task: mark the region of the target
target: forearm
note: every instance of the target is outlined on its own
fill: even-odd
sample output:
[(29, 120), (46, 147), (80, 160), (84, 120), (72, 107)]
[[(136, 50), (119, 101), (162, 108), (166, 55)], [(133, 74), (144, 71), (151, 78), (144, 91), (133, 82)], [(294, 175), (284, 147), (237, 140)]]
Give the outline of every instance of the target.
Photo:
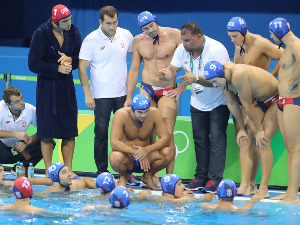
[(17, 138), (17, 133), (19, 132), (12, 131), (8, 131), (0, 130), (0, 138), (4, 139), (9, 138)]
[(229, 111), (230, 111), (235, 119), (238, 123), (240, 127), (240, 129), (246, 130), (245, 129), (242, 113), (238, 104), (234, 104), (234, 103), (232, 104), (227, 104), (228, 106)]
[(255, 107), (254, 108), (253, 104), (244, 104), (242, 101), (243, 107), (244, 107), (247, 114), (249, 118), (250, 118), (254, 125), (257, 131), (262, 131), (263, 129), (262, 123), (259, 121), (261, 121), (259, 116), (256, 112)]
[(145, 149), (149, 152), (161, 150), (163, 148), (169, 146), (170, 139), (169, 135), (167, 138), (167, 136), (165, 137), (159, 138), (159, 140), (152, 144), (145, 147)]
[(82, 87), (84, 92), (85, 96), (90, 95), (91, 95), (91, 92), (89, 86), (89, 81), (88, 76), (86, 70), (84, 70), (80, 69), (80, 66), (78, 71), (81, 84)]
[(38, 141), (37, 134), (33, 134), (35, 135), (30, 136), (31, 140), (31, 143), (33, 143), (37, 141)]
[(279, 63), (278, 61), (275, 67), (271, 73), (275, 78), (276, 76), (277, 78), (278, 74), (280, 68)]
[(205, 77), (201, 75), (197, 75), (199, 80), (198, 79), (197, 84), (199, 84), (206, 87), (213, 87), (213, 85), (205, 79)]
[(117, 140), (112, 140), (111, 143), (111, 147), (113, 151), (118, 151), (128, 154), (133, 155), (135, 154), (137, 150), (135, 149), (131, 146), (129, 146), (121, 141)]
[(139, 71), (137, 70), (132, 70), (134, 71), (130, 71), (128, 75), (127, 82), (127, 98), (133, 99), (132, 98), (132, 96), (136, 87), (136, 86), (138, 79)]

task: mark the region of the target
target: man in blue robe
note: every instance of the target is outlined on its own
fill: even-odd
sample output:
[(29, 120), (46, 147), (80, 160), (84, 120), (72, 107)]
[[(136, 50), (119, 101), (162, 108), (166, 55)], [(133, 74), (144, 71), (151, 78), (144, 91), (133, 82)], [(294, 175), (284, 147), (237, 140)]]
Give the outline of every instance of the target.
[(78, 136), (77, 121), (77, 117), (78, 111), (74, 85), (72, 71), (78, 68), (78, 57), (81, 45), (81, 36), (78, 28), (71, 23), (71, 15), (69, 9), (63, 5), (56, 5), (52, 10), (52, 17), (45, 23), (40, 26), (33, 34), (28, 59), (28, 65), (30, 70), (37, 75), (36, 103), (37, 121), (37, 135), (41, 142), (41, 147), (46, 170), (46, 176), (48, 176), (47, 172), (48, 167), (52, 164), (53, 144), (51, 140), (53, 138), (62, 139), (61, 149), (64, 162), (71, 171), (72, 177), (76, 176), (72, 171), (72, 161), (75, 144), (75, 137)]

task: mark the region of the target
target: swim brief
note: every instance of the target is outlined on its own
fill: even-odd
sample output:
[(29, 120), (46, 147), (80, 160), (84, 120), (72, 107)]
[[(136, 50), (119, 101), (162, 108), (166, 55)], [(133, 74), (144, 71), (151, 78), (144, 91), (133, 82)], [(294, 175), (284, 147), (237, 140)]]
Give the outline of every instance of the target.
[(134, 167), (132, 171), (130, 173), (134, 172), (135, 173), (142, 173), (143, 172), (140, 165), (140, 162), (134, 158), (133, 154), (132, 157), (134, 161)]
[(277, 103), (278, 108), (280, 111), (284, 111), (283, 110), (284, 105), (290, 104), (300, 106), (300, 97), (294, 98), (284, 98), (279, 96), (279, 99)]
[(279, 94), (277, 94), (275, 95), (264, 102), (259, 102), (261, 101), (256, 100), (257, 103), (264, 112), (266, 113), (268, 109), (271, 105), (271, 104), (277, 100), (278, 100), (279, 96)]
[[(239, 94), (237, 93), (235, 93), (235, 96), (237, 100), (238, 104), (242, 106), (242, 105)], [(255, 101), (256, 99), (252, 97), (252, 100)]]
[(166, 93), (170, 90), (176, 89), (174, 87), (172, 88), (164, 88), (160, 87), (152, 86), (142, 81), (140, 87), (148, 93), (151, 98), (154, 102), (158, 103), (158, 100), (163, 96), (168, 94)]

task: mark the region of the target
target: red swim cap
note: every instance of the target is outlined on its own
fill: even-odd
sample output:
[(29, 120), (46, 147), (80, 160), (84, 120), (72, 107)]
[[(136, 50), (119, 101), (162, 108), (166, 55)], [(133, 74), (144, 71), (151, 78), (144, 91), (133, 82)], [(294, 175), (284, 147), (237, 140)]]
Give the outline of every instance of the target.
[(20, 177), (15, 180), (13, 185), (12, 190), (17, 199), (30, 198), (32, 197), (33, 191), (31, 182), (28, 178), (24, 177)]
[(52, 10), (52, 20), (57, 26), (60, 20), (69, 16), (70, 16), (70, 10), (65, 6), (60, 4), (55, 6), (54, 6)]

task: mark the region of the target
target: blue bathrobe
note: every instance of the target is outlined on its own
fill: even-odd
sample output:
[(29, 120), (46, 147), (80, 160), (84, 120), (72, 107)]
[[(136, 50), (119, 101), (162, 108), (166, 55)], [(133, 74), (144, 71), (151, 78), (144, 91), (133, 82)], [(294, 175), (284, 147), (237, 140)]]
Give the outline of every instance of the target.
[(61, 56), (57, 53), (59, 51), (67, 56), (72, 57), (72, 69), (74, 70), (78, 68), (79, 57), (78, 57), (81, 45), (81, 36), (78, 28), (72, 24), (70, 31), (64, 31), (64, 41), (61, 48), (52, 30), (53, 26), (50, 18), (46, 23), (42, 24), (34, 33), (32, 39), (28, 59), (28, 64), (30, 71), (37, 74), (36, 102), (37, 124), (37, 134), (38, 138), (56, 138), (67, 139), (78, 136), (77, 121), (78, 111), (75, 90), (72, 73), (68, 74), (63, 74), (58, 72), (59, 63), (57, 61)]

